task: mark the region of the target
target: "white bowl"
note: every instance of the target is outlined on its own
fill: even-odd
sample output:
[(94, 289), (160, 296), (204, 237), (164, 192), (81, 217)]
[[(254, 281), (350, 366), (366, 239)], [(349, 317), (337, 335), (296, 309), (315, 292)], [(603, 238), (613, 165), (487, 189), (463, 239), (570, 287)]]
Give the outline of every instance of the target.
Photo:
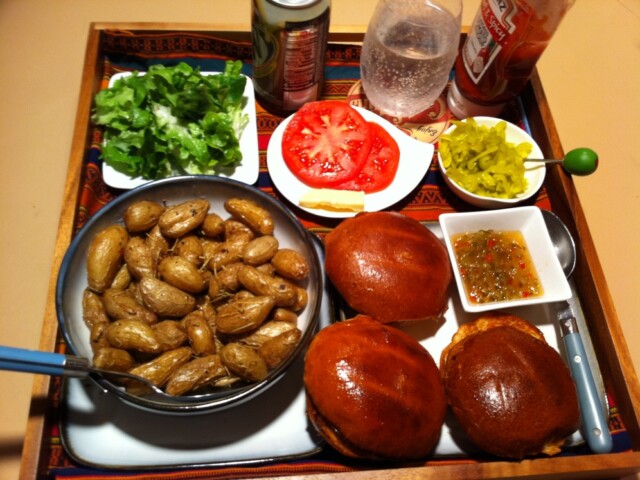
[(285, 374), (295, 358), (303, 354), (309, 341), (315, 333), (323, 291), (323, 280), (322, 267), (310, 233), (305, 229), (297, 218), (278, 200), (256, 188), (234, 180), (219, 177), (198, 175), (163, 179), (144, 184), (125, 193), (106, 205), (97, 213), (89, 221), (73, 239), (63, 259), (57, 282), (56, 293), (56, 307), (59, 324), (70, 353), (92, 359), (93, 355), (89, 329), (83, 320), (82, 301), (84, 291), (87, 287), (86, 258), (93, 236), (109, 225), (123, 222), (123, 213), (130, 204), (140, 200), (149, 200), (174, 205), (190, 199), (203, 198), (210, 201), (210, 211), (229, 216), (224, 209), (224, 202), (231, 197), (245, 198), (258, 203), (270, 212), (275, 226), (274, 236), (278, 239), (281, 248), (293, 248), (305, 257), (310, 266), (310, 273), (304, 284), (308, 294), (308, 303), (298, 318), (298, 327), (302, 332), (302, 337), (293, 354), (286, 360), (270, 372), (266, 379), (258, 382), (237, 384), (229, 388), (205, 393), (172, 397), (156, 395), (137, 396), (126, 391), (103, 376), (92, 373), (91, 378), (104, 390), (133, 406), (156, 413), (179, 414), (196, 414), (218, 411), (241, 404), (266, 390), (273, 385)]
[[(448, 250), (459, 293), (461, 304), (466, 312), (477, 312), (568, 300), (572, 295), (570, 287), (556, 254), (540, 209), (534, 206), (525, 206), (496, 211), (481, 211), (477, 212), (444, 214), (439, 217), (439, 221), (446, 246)], [(451, 237), (456, 234), (489, 229), (500, 231), (520, 231), (523, 235), (543, 289), (543, 295), (536, 297), (531, 297), (508, 301), (481, 303), (472, 303), (468, 298), (454, 252)]]
[[(483, 196), (469, 192), (449, 177), (444, 166), (439, 151), (438, 154), (438, 165), (446, 183), (457, 196), (466, 202), (479, 208), (492, 209), (511, 207), (527, 200), (534, 196), (543, 184), (546, 173), (546, 168), (544, 163), (531, 162), (526, 165), (525, 176), (528, 182), (528, 187), (526, 191), (511, 199), (498, 198)], [(529, 134), (514, 124), (505, 121), (506, 125), (506, 141), (516, 144), (526, 142), (532, 145), (532, 150), (528, 158), (544, 158), (542, 152), (537, 144)], [(472, 117), (478, 125), (491, 127), (504, 120), (492, 117)], [(443, 134), (449, 134), (456, 129), (456, 125), (452, 125)]]

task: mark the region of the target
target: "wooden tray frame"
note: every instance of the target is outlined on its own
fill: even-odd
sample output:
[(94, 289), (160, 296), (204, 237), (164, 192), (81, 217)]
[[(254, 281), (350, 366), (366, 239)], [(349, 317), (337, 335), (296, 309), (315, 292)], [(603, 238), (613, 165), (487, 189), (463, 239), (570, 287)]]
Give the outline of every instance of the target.
[[(640, 387), (595, 248), (580, 201), (572, 180), (559, 165), (549, 168), (545, 181), (553, 210), (565, 221), (578, 242), (578, 261), (574, 277), (601, 370), (609, 388), (613, 391), (618, 409), (632, 441), (632, 451), (622, 453), (534, 459), (517, 462), (499, 461), (473, 464), (428, 466), (412, 468), (374, 470), (354, 473), (303, 475), (286, 478), (303, 480), (353, 479), (384, 480), (501, 478), (616, 478), (640, 472)], [(62, 259), (72, 239), (80, 190), (85, 150), (91, 141), (89, 119), (93, 96), (98, 91), (102, 77), (100, 69), (101, 38), (106, 30), (124, 30), (136, 32), (173, 31), (215, 32), (216, 35), (235, 40), (249, 40), (249, 33), (242, 27), (232, 25), (153, 23), (91, 23), (89, 30), (74, 132), (61, 211), (39, 348), (46, 351), (54, 351), (58, 328), (55, 307), (55, 285)], [(47, 428), (48, 393), (52, 383), (49, 376), (35, 376), (30, 411), (24, 443), (20, 474), (21, 479), (44, 478), (46, 465), (41, 465), (42, 440)], [(562, 158), (564, 154), (540, 78), (535, 71), (522, 96), (523, 104), (529, 119), (533, 135), (547, 158)], [(357, 43), (362, 41), (365, 26), (331, 28), (329, 41)]]

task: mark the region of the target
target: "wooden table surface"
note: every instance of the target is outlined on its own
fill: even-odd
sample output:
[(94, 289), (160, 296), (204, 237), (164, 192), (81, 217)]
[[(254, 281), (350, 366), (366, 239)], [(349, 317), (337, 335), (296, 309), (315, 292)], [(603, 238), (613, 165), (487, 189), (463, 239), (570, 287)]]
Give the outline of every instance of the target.
[[(0, 159), (3, 187), (0, 191), (1, 258), (0, 303), (4, 315), (0, 323), (0, 344), (35, 349), (38, 345), (64, 183), (69, 156), (88, 29), (91, 21), (143, 21), (230, 24), (248, 30), (251, 3), (228, 0), (130, 0), (126, 2), (103, 0), (1, 0), (0, 5), (0, 60), (3, 65), (0, 77)], [(640, 264), (640, 79), (640, 0), (618, 0), (604, 3), (599, 0), (577, 0), (537, 65), (565, 151), (586, 145), (600, 153), (600, 169), (592, 176), (574, 179), (636, 370), (640, 372), (640, 297), (638, 293)], [(26, 426), (33, 376), (26, 374), (0, 371), (0, 384), (4, 385), (0, 397), (0, 479), (18, 478), (23, 438)], [(332, 25), (362, 25), (368, 22), (376, 0), (332, 0)], [(480, 0), (464, 0), (463, 24), (470, 24)]]

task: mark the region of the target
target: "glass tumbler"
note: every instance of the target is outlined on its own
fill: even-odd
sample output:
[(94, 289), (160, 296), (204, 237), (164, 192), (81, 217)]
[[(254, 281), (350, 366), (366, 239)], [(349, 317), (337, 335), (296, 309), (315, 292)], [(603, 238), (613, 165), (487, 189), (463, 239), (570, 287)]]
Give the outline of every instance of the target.
[(369, 102), (383, 114), (401, 118), (408, 118), (422, 112), (431, 106), (444, 89), (458, 52), (462, 7), (462, 0), (379, 0), (365, 34), (361, 55), (360, 66), (362, 85)]

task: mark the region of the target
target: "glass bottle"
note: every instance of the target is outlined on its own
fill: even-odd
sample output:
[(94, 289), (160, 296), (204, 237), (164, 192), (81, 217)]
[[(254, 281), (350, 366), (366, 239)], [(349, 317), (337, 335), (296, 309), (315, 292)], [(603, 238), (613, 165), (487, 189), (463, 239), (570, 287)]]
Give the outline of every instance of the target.
[(574, 0), (482, 0), (468, 36), (458, 56), (455, 66), (455, 76), (448, 95), (448, 105), (453, 114), (460, 118), (479, 115), (492, 116), (498, 115), (506, 103), (520, 94), (530, 77), (536, 63), (542, 54)]

